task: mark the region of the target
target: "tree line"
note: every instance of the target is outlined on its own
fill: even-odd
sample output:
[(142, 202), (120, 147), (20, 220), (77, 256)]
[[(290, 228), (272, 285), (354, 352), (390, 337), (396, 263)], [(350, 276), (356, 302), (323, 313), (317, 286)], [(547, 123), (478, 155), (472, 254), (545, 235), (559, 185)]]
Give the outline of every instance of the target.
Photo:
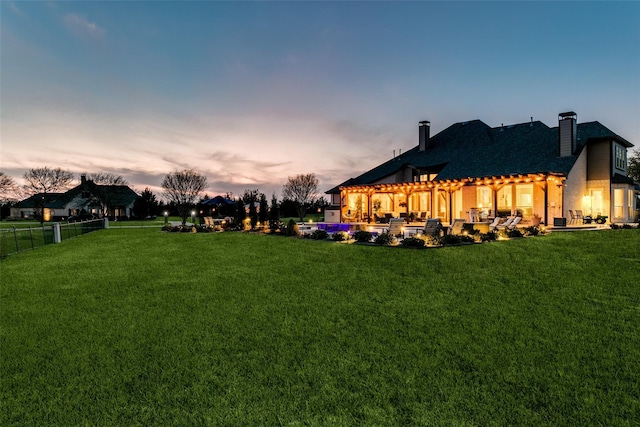
[[(326, 200), (318, 194), (318, 180), (313, 173), (289, 177), (283, 186), (281, 203), (274, 193), (269, 204), (265, 194), (256, 189), (247, 189), (242, 196), (236, 197), (229, 191), (222, 197), (234, 204), (212, 205), (205, 203), (211, 199), (205, 192), (207, 185), (207, 178), (192, 168), (166, 174), (161, 182), (162, 192), (159, 198), (147, 187), (139, 194), (132, 210), (138, 218), (147, 218), (162, 215), (166, 212), (179, 216), (184, 224), (194, 211), (200, 216), (230, 216), (239, 224), (248, 217), (253, 228), (259, 222), (264, 224), (278, 220), (281, 216), (288, 217), (298, 216), (302, 221), (309, 211), (318, 212), (327, 205)], [(27, 170), (23, 176), (23, 185), (19, 186), (13, 178), (0, 171), (0, 219), (9, 216), (10, 207), (18, 201), (36, 195), (42, 196), (35, 200), (35, 212), (42, 212), (57, 194), (69, 190), (74, 184), (75, 178), (74, 174), (61, 168), (40, 167)], [(111, 205), (110, 187), (116, 185), (130, 185), (121, 175), (99, 172), (80, 174), (97, 185), (92, 196), (102, 209), (103, 216)], [(42, 220), (44, 215), (38, 215)]]

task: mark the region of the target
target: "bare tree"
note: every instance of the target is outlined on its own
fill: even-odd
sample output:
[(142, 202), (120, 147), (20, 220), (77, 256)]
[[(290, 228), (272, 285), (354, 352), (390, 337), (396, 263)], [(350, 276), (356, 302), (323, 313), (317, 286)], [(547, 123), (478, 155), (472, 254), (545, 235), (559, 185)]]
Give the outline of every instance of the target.
[(42, 196), (37, 200), (36, 213), (40, 218), (42, 223), (44, 220), (44, 211), (51, 198), (52, 193), (63, 191), (68, 189), (75, 176), (70, 172), (57, 167), (53, 169), (46, 167), (40, 168), (33, 168), (24, 173), (24, 183), (23, 187), (25, 192), (30, 195), (34, 195), (38, 194)]
[(193, 206), (200, 195), (206, 187), (207, 183), (206, 177), (191, 169), (170, 173), (166, 175), (161, 184), (164, 190), (163, 193), (168, 202), (175, 203), (182, 221), (182, 225), (186, 225), (186, 220), (189, 215), (189, 211)]
[(14, 179), (3, 172), (0, 172), (0, 203), (4, 203), (15, 199), (18, 191), (18, 187)]
[(300, 174), (293, 177), (288, 177), (288, 181), (283, 187), (283, 198), (292, 200), (296, 205), (300, 220), (303, 221), (307, 209), (313, 202), (317, 198), (318, 180), (314, 173), (308, 174)]
[(11, 204), (19, 198), (18, 186), (13, 178), (9, 176), (2, 172), (0, 172), (0, 219), (1, 221), (4, 212), (6, 211), (8, 217), (10, 210)]
[(104, 185), (128, 185), (128, 183), (122, 176), (111, 173), (98, 172), (100, 173), (85, 174), (88, 180), (92, 180), (95, 184)]

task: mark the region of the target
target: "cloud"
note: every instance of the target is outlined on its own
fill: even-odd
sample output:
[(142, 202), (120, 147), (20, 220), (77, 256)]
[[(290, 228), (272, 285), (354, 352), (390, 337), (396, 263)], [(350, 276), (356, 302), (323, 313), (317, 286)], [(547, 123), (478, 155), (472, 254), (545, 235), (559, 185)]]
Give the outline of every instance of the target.
[(94, 40), (103, 41), (106, 36), (106, 30), (102, 28), (95, 23), (90, 21), (86, 17), (73, 13), (68, 13), (63, 18), (63, 22), (66, 28), (75, 36), (83, 40)]

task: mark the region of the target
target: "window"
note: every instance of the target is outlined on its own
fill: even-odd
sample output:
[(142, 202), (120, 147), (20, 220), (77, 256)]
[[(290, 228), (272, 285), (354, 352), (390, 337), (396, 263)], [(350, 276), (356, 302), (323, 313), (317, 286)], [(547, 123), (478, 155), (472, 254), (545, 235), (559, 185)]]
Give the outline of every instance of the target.
[(614, 218), (622, 218), (624, 215), (624, 190), (618, 188), (614, 190), (614, 202), (613, 200), (614, 208)]
[(615, 145), (615, 167), (618, 169), (625, 171), (627, 162), (626, 159), (626, 149), (618, 145)]
[(414, 181), (417, 182), (423, 182), (432, 181), (436, 178), (437, 174), (429, 173), (421, 173), (418, 175), (414, 176)]
[(522, 212), (523, 217), (527, 218), (531, 216), (533, 211), (533, 184), (526, 184), (522, 185), (516, 185), (516, 208)]

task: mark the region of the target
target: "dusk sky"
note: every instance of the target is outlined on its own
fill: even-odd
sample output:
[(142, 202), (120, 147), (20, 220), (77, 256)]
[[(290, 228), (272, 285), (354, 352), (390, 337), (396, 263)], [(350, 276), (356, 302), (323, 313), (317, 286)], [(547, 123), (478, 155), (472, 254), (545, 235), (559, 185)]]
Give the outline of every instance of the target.
[(281, 197), (281, 189), (288, 176), (313, 172), (319, 177), (320, 193), (391, 158), (394, 150), (403, 152), (418, 144), (418, 121), (430, 119), (432, 135), (457, 122), (479, 119), (492, 126), (539, 120), (552, 127), (557, 125), (558, 112), (576, 111), (579, 123), (596, 120), (640, 148), (640, 2), (158, 2), (148, 1), (16, 2), (1, 1), (0, 83), (1, 131), (0, 170), (21, 182), (24, 171), (34, 167), (60, 167), (75, 172), (109, 172), (121, 175), (139, 192), (148, 186), (157, 193), (166, 173), (193, 167), (208, 178), (208, 196), (254, 189)]

